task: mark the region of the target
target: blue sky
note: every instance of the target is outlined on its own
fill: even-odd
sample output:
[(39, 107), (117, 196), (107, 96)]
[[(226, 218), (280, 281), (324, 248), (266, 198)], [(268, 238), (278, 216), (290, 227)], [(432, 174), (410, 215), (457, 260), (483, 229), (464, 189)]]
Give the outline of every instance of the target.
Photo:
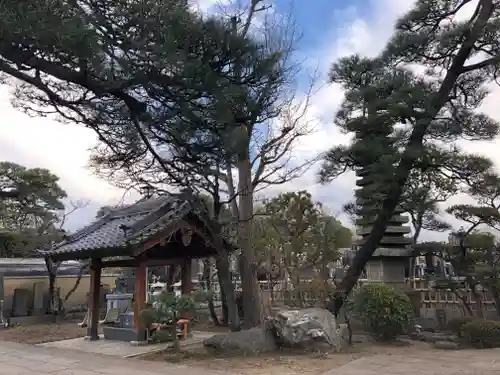
[[(306, 70), (319, 67), (321, 89), (315, 93), (308, 111), (308, 119), (315, 123), (315, 133), (300, 142), (294, 152), (297, 158), (308, 158), (346, 140), (333, 125), (334, 112), (342, 99), (343, 94), (340, 88), (326, 83), (326, 75), (331, 64), (339, 58), (354, 53), (372, 56), (378, 53), (391, 35), (394, 22), (411, 7), (413, 0), (355, 0), (350, 2), (334, 0), (293, 0), (293, 16), (303, 36), (298, 45), (297, 58), (304, 62)], [(119, 203), (124, 193), (94, 176), (86, 168), (89, 155), (88, 149), (96, 144), (96, 136), (92, 131), (69, 124), (62, 124), (50, 118), (30, 118), (10, 105), (10, 88), (0, 84), (0, 111), (3, 119), (0, 123), (0, 160), (7, 160), (31, 167), (46, 167), (61, 177), (61, 184), (73, 200), (82, 199), (90, 201), (88, 207), (77, 212), (68, 219), (68, 229), (73, 230), (89, 223), (100, 206)], [(269, 196), (284, 190), (307, 189), (335, 215), (349, 225), (347, 219), (341, 212), (342, 204), (352, 199), (355, 179), (352, 175), (343, 176), (327, 186), (322, 186), (316, 183), (317, 166), (309, 170), (303, 177), (284, 186), (274, 187), (261, 194)], [(471, 151), (490, 156), (500, 163), (500, 156), (497, 152), (500, 142), (494, 142), (489, 144), (477, 144), (468, 146)], [(500, 119), (498, 104), (500, 93), (496, 88), (487, 104), (487, 113)], [(290, 10), (290, 0), (275, 0), (275, 11), (282, 15)], [(198, 0), (200, 8), (210, 12), (217, 0)], [(447, 235), (425, 233), (425, 239), (444, 239)], [(457, 197), (453, 203), (463, 202), (464, 197)], [(237, 0), (243, 4), (250, 0)], [(127, 196), (127, 200), (132, 200), (134, 196)]]
[(293, 9), (294, 18), (298, 26), (303, 32), (303, 36), (298, 47), (305, 50), (312, 49), (325, 43), (325, 31), (328, 33), (330, 38), (335, 39), (337, 33), (342, 32), (343, 24), (349, 22), (348, 16), (352, 17), (354, 13), (359, 17), (365, 18), (369, 13), (370, 1), (366, 0), (347, 1), (331, 0), (316, 0), (312, 1), (298, 0), (291, 5), (289, 0), (278, 0), (276, 3), (276, 9), (282, 13), (288, 13), (290, 9)]

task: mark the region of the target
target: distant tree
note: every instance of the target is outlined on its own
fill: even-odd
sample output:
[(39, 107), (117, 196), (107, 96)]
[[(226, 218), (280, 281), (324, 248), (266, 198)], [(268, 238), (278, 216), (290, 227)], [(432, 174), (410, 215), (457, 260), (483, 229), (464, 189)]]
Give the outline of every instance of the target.
[(58, 184), (59, 178), (45, 169), (36, 168), (30, 169), (14, 163), (6, 162), (0, 162), (0, 188), (4, 191), (16, 191), (16, 196), (0, 198), (0, 226), (1, 256), (8, 257), (23, 256), (29, 256), (34, 250), (51, 244), (51, 242), (62, 238), (63, 230), (57, 224), (61, 219), (61, 212), (65, 209), (63, 200), (67, 197), (66, 193)]
[(263, 206), (258, 212), (261, 232), (256, 235), (260, 239), (258, 243), (261, 250), (270, 254), (269, 258), (273, 258), (275, 264), (284, 267), (296, 290), (301, 281), (301, 272), (305, 269), (314, 268), (328, 280), (328, 265), (339, 258), (338, 247), (350, 247), (352, 233), (334, 218), (325, 214), (320, 203), (313, 201), (310, 193), (303, 191), (297, 192), (283, 193), (264, 202)]
[(468, 193), (477, 200), (477, 205), (460, 204), (449, 207), (446, 211), (466, 223), (466, 227), (455, 233), (457, 244), (452, 260), (453, 267), (457, 269), (461, 275), (467, 278), (468, 284), (472, 291), (478, 306), (477, 312), (482, 315), (481, 303), (482, 299), (475, 286), (480, 286), (486, 288), (494, 298), (498, 314), (500, 317), (500, 275), (499, 271), (500, 253), (496, 237), (491, 233), (478, 230), (483, 227), (488, 227), (494, 230), (500, 229), (500, 178), (494, 174), (488, 174), (481, 180), (470, 186)]

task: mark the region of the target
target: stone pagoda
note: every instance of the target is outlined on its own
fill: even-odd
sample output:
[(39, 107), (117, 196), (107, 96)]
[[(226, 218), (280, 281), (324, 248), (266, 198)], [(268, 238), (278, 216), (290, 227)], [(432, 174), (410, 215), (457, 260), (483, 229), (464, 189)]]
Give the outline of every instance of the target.
[[(412, 252), (410, 247), (411, 239), (407, 236), (411, 230), (407, 224), (409, 220), (407, 216), (402, 215), (403, 210), (398, 207), (391, 219), (379, 246), (365, 268), (367, 279), (371, 282), (380, 282), (392, 284), (396, 286), (404, 286), (405, 280), (405, 271), (408, 266), (408, 259)], [(374, 166), (368, 166), (359, 169), (356, 174), (358, 178), (356, 184), (359, 188), (355, 192), (357, 211), (357, 246), (363, 245), (369, 234), (385, 195), (389, 183), (383, 183), (383, 178), (381, 174), (376, 172)]]

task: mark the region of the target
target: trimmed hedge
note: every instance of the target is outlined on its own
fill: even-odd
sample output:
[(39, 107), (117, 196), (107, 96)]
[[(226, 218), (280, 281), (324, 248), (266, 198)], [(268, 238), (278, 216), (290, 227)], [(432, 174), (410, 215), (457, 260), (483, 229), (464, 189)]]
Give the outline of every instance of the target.
[(478, 319), (472, 316), (462, 316), (464, 317), (460, 317), (452, 319), (448, 322), (448, 326), (451, 331), (459, 337), (463, 336), (462, 335), (462, 326), (465, 324)]
[(385, 284), (367, 284), (360, 289), (356, 294), (354, 301), (354, 311), (357, 317), (363, 324), (366, 330), (372, 334), (376, 339), (384, 341), (395, 339), (399, 335), (407, 333), (410, 326), (413, 320), (413, 312), (412, 305), (408, 296), (389, 285)]
[(476, 348), (493, 348), (500, 347), (500, 321), (482, 320), (474, 320), (461, 326), (462, 340), (463, 342)]

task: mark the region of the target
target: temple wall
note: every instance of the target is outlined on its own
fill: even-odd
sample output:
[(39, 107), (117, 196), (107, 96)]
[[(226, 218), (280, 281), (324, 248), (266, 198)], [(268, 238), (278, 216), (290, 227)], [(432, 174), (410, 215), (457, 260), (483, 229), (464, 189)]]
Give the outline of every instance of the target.
[[(26, 289), (32, 291), (35, 283), (44, 283), (48, 291), (49, 276), (36, 276), (32, 277), (22, 276), (3, 276), (3, 292), (4, 306), (6, 311), (10, 311), (12, 305), (12, 301), (15, 289)], [(90, 284), (90, 275), (83, 275), (78, 287), (65, 304), (65, 308), (72, 308), (87, 304), (87, 293), (89, 292)], [(56, 285), (60, 290), (60, 294), (63, 299), (69, 291), (73, 288), (78, 277), (75, 275), (63, 276), (56, 277)], [(114, 288), (117, 275), (102, 275), (101, 282), (105, 288)]]

